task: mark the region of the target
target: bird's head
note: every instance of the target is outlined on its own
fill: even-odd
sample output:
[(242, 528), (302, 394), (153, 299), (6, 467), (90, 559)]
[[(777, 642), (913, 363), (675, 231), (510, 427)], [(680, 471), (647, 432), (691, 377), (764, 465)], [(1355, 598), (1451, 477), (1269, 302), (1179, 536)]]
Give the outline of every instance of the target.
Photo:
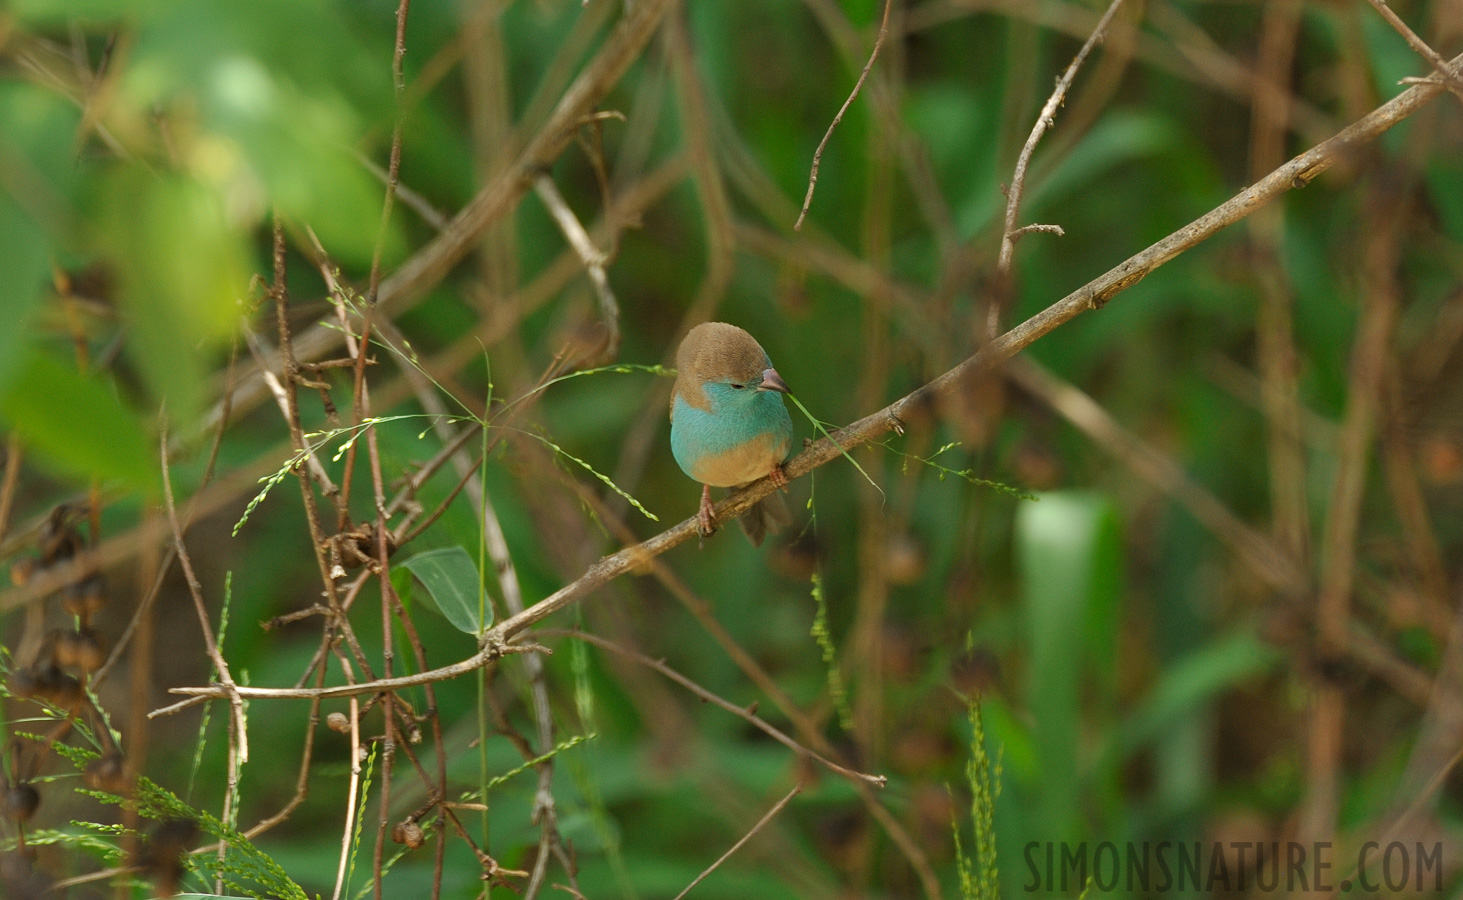
[(756, 403), (755, 398), (768, 392), (788, 393), (788, 386), (772, 366), (767, 354), (752, 336), (739, 327), (723, 323), (705, 323), (691, 330), (682, 343), (677, 355), (681, 390), (687, 402), (697, 405)]

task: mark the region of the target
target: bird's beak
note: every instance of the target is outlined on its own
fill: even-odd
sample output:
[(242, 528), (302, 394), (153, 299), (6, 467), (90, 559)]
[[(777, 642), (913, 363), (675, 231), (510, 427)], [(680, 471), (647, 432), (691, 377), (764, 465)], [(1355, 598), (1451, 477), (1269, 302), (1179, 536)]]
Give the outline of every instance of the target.
[(762, 381), (757, 390), (766, 391), (775, 391), (783, 393), (790, 393), (788, 386), (774, 369), (768, 368), (762, 374)]

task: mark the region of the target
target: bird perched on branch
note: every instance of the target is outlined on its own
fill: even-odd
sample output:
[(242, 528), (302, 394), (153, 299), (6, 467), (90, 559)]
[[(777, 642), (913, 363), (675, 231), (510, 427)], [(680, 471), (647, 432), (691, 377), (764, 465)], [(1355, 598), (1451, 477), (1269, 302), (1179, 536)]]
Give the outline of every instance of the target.
[[(677, 351), (677, 376), (671, 400), (671, 446), (676, 461), (687, 475), (704, 485), (697, 519), (701, 533), (706, 536), (716, 530), (709, 490), (711, 486), (736, 488), (768, 476), (781, 490), (788, 482), (781, 466), (792, 448), (794, 425), (781, 396), (789, 388), (775, 370), (763, 348), (748, 332), (734, 325), (712, 322), (698, 325), (687, 334)], [(760, 545), (766, 533), (791, 521), (783, 499), (774, 492), (743, 514), (739, 522), (755, 547)]]

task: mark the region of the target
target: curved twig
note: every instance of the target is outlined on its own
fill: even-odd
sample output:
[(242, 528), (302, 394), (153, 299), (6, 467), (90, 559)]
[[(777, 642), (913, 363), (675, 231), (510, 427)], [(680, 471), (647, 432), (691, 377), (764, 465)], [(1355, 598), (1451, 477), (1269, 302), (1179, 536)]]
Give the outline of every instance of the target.
[(885, 0), (880, 27), (871, 53), (850, 94), (836, 114), (815, 151), (811, 166), (808, 186), (802, 206), (794, 226), (794, 231), (800, 231), (811, 204), (818, 176), (822, 155), (834, 132), (849, 108), (859, 94), (877, 58), (887, 36), (889, 18), (893, 0)]

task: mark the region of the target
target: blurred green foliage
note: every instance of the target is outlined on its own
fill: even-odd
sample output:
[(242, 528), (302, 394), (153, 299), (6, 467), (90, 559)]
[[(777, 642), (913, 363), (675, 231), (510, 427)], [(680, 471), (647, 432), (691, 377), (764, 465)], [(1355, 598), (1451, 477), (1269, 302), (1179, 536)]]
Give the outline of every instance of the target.
[[(840, 459), (793, 486), (800, 521), (761, 553), (731, 530), (664, 555), (677, 584), (638, 575), (611, 582), (550, 622), (632, 646), (809, 743), (677, 595), (689, 591), (850, 767), (890, 777), (878, 796), (948, 897), (963, 887), (950, 824), (995, 844), (1004, 896), (1025, 893), (1027, 842), (1289, 840), (1308, 807), (1310, 698), (1331, 677), (1347, 691), (1337, 842), (1374, 838), (1410, 781), (1423, 713), (1394, 674), (1439, 671), (1463, 556), (1462, 166), (1458, 104), (1437, 102), (1284, 203), (1273, 241), (1235, 226), (1029, 349), (1266, 539), (1277, 531), (1258, 324), (1269, 284), (1288, 297), (1302, 425), (1307, 579), (1323, 573), (1342, 420), (1354, 406), (1352, 355), (1381, 201), (1405, 199), (1393, 279), (1403, 302), (1376, 424), (1382, 445), (1358, 509), (1352, 625), (1384, 647), (1391, 669), (1316, 657), (1313, 597), (1280, 597), (1180, 503), (1038, 399), (990, 381), (916, 412), (903, 437), (852, 454), (881, 490)], [(273, 397), (233, 410), (208, 489), (208, 413), (257, 353), (276, 369), (270, 226), (284, 224), (293, 329), (340, 328), (322, 266), (363, 295), (378, 247), (387, 274), (432, 240), (531, 137), (621, 12), (613, 2), (416, 0), (406, 29), (401, 194), (382, 228), (383, 170), (397, 110), (390, 71), (397, 7), (385, 0), (11, 0), (0, 12), (0, 419), (25, 454), (2, 560), (19, 571), (49, 510), (94, 486), (107, 497), (100, 537), (130, 536), (157, 510), (157, 416), (166, 408), (178, 498), (223, 496), (194, 521), (189, 541), (211, 610), (233, 571), (228, 660), (240, 684), (293, 686), (316, 651), (318, 618), (265, 631), (253, 625), (320, 603), (320, 572)], [(971, 354), (1002, 283), (994, 268), (1011, 169), (1043, 100), (1100, 11), (1082, 0), (901, 3), (875, 76), (827, 146), (807, 233), (791, 232), (812, 152), (864, 62), (883, 6), (873, 0), (695, 0), (682, 5), (599, 107), (625, 115), (582, 130), (549, 172), (586, 226), (651, 187), (663, 165), (684, 173), (596, 233), (621, 311), (620, 362), (669, 365), (689, 309), (748, 327), (814, 416), (845, 423), (898, 398)], [(546, 666), (555, 741), (539, 741), (527, 667), (510, 657), (486, 685), (504, 718), (483, 705), (472, 677), (400, 693), (442, 717), (452, 800), (510, 772), (462, 822), (505, 868), (531, 870), (538, 855), (537, 775), (502, 725), (553, 757), (557, 823), (585, 897), (673, 897), (799, 780), (806, 790), (694, 894), (699, 897), (918, 896), (921, 874), (850, 784), (623, 657), (554, 637)], [(1250, 86), (1271, 4), (1135, 0), (1081, 77), (1032, 165), (1021, 220), (1062, 226), (1021, 240), (1003, 322), (1014, 325), (1218, 204), (1253, 179)], [(633, 369), (553, 383), (502, 428), (481, 470), (528, 604), (552, 594), (630, 534), (647, 537), (694, 512), (697, 493), (666, 447), (666, 379)], [(581, 364), (601, 325), (594, 293), (542, 203), (530, 196), (395, 320), (423, 368), (477, 415), (529, 391), (557, 359)], [(158, 599), (153, 673), (129, 694), (121, 667), (98, 695), (130, 747), (148, 727), (145, 774), (179, 794), (196, 751), (203, 762), (191, 803), (217, 811), (227, 790), (226, 715), (216, 709), (197, 748), (198, 710), (147, 723), (136, 716), (210, 674), (185, 584), (170, 575)], [(1427, 67), (1365, 4), (1305, 4), (1289, 86), (1301, 107), (1283, 144), (1296, 153), (1392, 96)], [(429, 668), (471, 657), (482, 620), (508, 614), (468, 490), (397, 558), (396, 585), (415, 612), (429, 596), (445, 617), (413, 615)], [(349, 738), (319, 727), (307, 803), (255, 843), (312, 896), (334, 885), (350, 781)], [(404, 346), (375, 345), (367, 372), (387, 493), (442, 448), (406, 384)], [(242, 828), (275, 812), (292, 796), (307, 720), (303, 701), (250, 703), (251, 756), (240, 787)], [(480, 860), (426, 818), (427, 846), (390, 866), (386, 896), (429, 896), (434, 842), (445, 838), (444, 897), (480, 893)], [(335, 436), (317, 457), (339, 484), (339, 419), (351, 416), (353, 369), (314, 370), (332, 398), (302, 387), (304, 431)], [(108, 564), (109, 603), (93, 625), (113, 641), (124, 633), (152, 571), (129, 550)], [(1395, 4), (1443, 52), (1456, 52), (1463, 27), (1442, 2)], [(111, 820), (113, 812), (47, 784), (40, 824)], [(376, 586), (365, 588), (351, 622), (373, 662), (384, 645)], [(392, 783), (390, 825), (429, 801), (404, 757)], [(375, 518), (365, 442), (358, 442), (349, 512), (356, 523)], [(1429, 826), (1460, 834), (1463, 793), (1449, 776)], [(378, 762), (353, 883), (369, 870), (381, 791)], [(445, 466), (414, 497), (428, 513), (452, 495), (460, 476)], [(1000, 760), (986, 825), (970, 760)], [(1, 594), (4, 646), (20, 649), (27, 625)], [(393, 673), (417, 672), (409, 634), (395, 625)], [(279, 482), (231, 538), (261, 472)], [(54, 874), (79, 868), (55, 847), (38, 863)], [(55, 599), (44, 599), (50, 626), (72, 626)], [(368, 742), (383, 731), (374, 710), (361, 725)], [(113, 852), (75, 837), (75, 854)], [(10, 778), (29, 756), (8, 748)], [(429, 767), (432, 734), (412, 750)]]

